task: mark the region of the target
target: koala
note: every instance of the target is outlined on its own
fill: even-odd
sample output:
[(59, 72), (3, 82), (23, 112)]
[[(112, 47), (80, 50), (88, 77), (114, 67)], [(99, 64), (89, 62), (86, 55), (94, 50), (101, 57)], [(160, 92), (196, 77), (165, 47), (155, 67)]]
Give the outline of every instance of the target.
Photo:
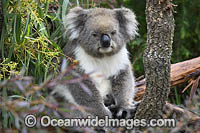
[[(89, 108), (86, 113), (87, 115), (98, 116), (103, 118), (106, 116), (112, 117), (112, 113), (105, 105), (105, 101), (109, 95), (113, 98), (115, 103), (114, 107), (118, 109), (117, 115), (120, 116), (124, 110), (125, 111), (134, 110), (136, 102), (133, 100), (135, 95), (135, 81), (132, 70), (131, 64), (129, 60), (129, 54), (127, 50), (126, 45), (129, 41), (134, 39), (137, 34), (138, 36), (137, 29), (138, 30), (137, 26), (138, 24), (135, 14), (130, 10), (126, 8), (110, 9), (100, 8), (84, 9), (80, 7), (76, 7), (71, 9), (63, 20), (64, 26), (66, 30), (66, 34), (69, 38), (68, 43), (63, 49), (65, 55), (74, 59), (78, 61), (78, 65), (75, 70), (76, 73), (83, 74), (88, 74), (90, 79), (84, 80), (81, 82), (91, 91), (91, 95), (82, 89), (81, 85), (76, 83), (72, 84), (68, 84), (56, 87), (56, 92), (60, 95), (64, 96), (65, 100), (74, 104), (84, 106)], [(76, 115), (76, 116), (83, 117), (80, 115)]]

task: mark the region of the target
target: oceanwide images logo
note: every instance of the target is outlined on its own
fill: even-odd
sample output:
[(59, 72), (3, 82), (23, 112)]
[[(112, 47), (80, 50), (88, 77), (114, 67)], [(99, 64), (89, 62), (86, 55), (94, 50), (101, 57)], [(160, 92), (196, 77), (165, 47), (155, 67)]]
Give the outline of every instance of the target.
[[(46, 127), (50, 126), (57, 127), (64, 127), (62, 126), (69, 127), (122, 127), (128, 129), (132, 129), (135, 127), (140, 127), (138, 126), (145, 127), (168, 127), (174, 127), (176, 126), (176, 122), (175, 119), (153, 119), (148, 122), (147, 121), (146, 119), (140, 119), (142, 120), (136, 119), (112, 119), (107, 116), (106, 115), (104, 119), (101, 118), (88, 116), (87, 118), (76, 118), (69, 119), (71, 118), (62, 119), (58, 119), (52, 118), (48, 116), (42, 116), (38, 121), (42, 127)], [(37, 120), (35, 116), (33, 115), (27, 115), (24, 120), (26, 126), (29, 127), (33, 127), (37, 124)]]

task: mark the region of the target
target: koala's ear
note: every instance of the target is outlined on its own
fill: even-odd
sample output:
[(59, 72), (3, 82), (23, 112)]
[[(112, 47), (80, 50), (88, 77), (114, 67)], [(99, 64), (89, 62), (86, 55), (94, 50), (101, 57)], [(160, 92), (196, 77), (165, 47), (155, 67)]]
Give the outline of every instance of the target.
[(68, 36), (71, 41), (76, 39), (78, 38), (80, 33), (83, 29), (86, 21), (87, 19), (87, 14), (88, 10), (84, 9), (83, 9), (80, 7), (74, 7), (76, 8), (72, 8), (64, 18), (63, 21), (64, 26), (66, 31), (65, 31)]
[(135, 14), (129, 9), (125, 8), (121, 8), (117, 9), (114, 9), (115, 13), (116, 13), (116, 17), (119, 22), (120, 29), (120, 33), (121, 31), (124, 36), (125, 34), (125, 38), (128, 39), (127, 41), (134, 39), (136, 35), (138, 35), (137, 31), (138, 29), (137, 24), (138, 26), (138, 22), (137, 22)]

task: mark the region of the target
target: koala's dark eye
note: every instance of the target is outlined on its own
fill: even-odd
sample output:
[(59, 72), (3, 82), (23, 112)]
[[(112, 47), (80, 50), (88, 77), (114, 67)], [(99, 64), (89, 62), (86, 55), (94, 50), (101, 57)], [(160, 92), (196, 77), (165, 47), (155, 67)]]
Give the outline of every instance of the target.
[(115, 30), (110, 33), (113, 35), (115, 35), (116, 34), (116, 30)]

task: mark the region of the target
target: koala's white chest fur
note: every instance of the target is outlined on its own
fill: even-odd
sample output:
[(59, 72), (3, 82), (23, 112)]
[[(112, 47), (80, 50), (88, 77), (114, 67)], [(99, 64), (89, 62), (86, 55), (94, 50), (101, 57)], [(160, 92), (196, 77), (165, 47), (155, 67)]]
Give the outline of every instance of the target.
[(90, 74), (91, 79), (92, 79), (95, 84), (96, 88), (98, 89), (100, 93), (103, 97), (111, 91), (111, 84), (109, 80), (107, 79), (111, 76), (114, 76), (118, 74), (119, 74), (120, 70), (126, 69), (124, 68), (128, 65), (129, 65), (128, 51), (127, 50), (125, 47), (120, 50), (119, 52), (112, 56), (108, 56), (103, 58), (96, 58), (89, 55), (85, 52), (83, 48), (79, 47), (78, 46), (75, 50), (75, 57), (79, 62), (81, 69), (83, 69), (86, 74)]

